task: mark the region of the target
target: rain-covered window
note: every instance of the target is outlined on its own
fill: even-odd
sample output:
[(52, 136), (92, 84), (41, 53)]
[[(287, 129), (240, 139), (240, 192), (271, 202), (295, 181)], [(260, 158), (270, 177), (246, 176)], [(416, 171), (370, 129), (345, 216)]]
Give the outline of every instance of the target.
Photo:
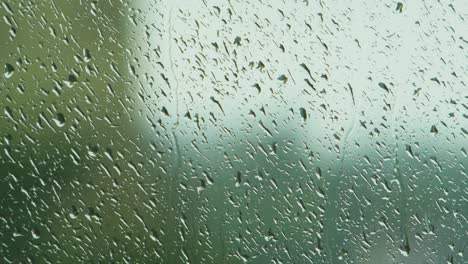
[(468, 120), (468, 5), (464, 0), (378, 1), (350, 0), (59, 0), (3, 0), (0, 4), (0, 132), (0, 263), (317, 263), (468, 263)]

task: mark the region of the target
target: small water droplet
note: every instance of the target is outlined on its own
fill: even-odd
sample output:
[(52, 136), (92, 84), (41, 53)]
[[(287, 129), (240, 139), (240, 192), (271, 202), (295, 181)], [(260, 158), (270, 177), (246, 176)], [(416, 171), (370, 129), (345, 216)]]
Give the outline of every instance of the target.
[(84, 49), (83, 51), (84, 57), (85, 62), (90, 62), (92, 58), (91, 55), (90, 51), (88, 49)]
[(288, 80), (288, 78), (284, 75), (282, 75), (278, 77), (278, 80), (283, 82), (285, 84)]
[(56, 117), (53, 119), (55, 123), (58, 127), (63, 127), (65, 124), (65, 118), (63, 114), (61, 113), (57, 113)]
[(304, 122), (307, 120), (307, 113), (305, 109), (301, 107), (299, 110), (300, 112), (301, 117), (303, 118)]
[(88, 145), (88, 155), (91, 157), (96, 157), (97, 155), (97, 151), (98, 153), (99, 147), (96, 145)]
[(399, 11), (401, 14), (403, 10), (403, 4), (400, 2), (397, 3), (396, 11)]
[(33, 239), (38, 239), (40, 238), (40, 234), (39, 230), (38, 230), (35, 228), (34, 227), (31, 231), (31, 232)]
[(75, 83), (77, 82), (77, 78), (74, 74), (70, 74), (68, 77), (68, 78), (65, 82), (66, 85), (70, 88), (72, 88)]
[(232, 42), (238, 46), (241, 46), (241, 37), (237, 36), (234, 40), (234, 42)]
[(6, 63), (8, 64), (5, 64), (4, 70), (4, 74), (5, 78), (9, 78), (13, 75), (15, 70), (14, 71), (14, 67), (10, 64)]
[(70, 218), (72, 219), (76, 219), (78, 216), (78, 211), (76, 207), (76, 206), (73, 205), (69, 213)]

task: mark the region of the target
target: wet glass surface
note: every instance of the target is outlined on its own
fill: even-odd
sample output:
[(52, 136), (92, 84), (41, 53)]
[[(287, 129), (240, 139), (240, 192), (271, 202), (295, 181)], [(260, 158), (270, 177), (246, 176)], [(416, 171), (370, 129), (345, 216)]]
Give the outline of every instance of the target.
[(462, 1), (268, 1), (161, 0), (157, 1), (2, 1), (0, 5), (0, 65), (4, 69), (0, 79), (0, 263), (398, 263), (467, 263), (468, 220), (467, 91), (468, 6)]

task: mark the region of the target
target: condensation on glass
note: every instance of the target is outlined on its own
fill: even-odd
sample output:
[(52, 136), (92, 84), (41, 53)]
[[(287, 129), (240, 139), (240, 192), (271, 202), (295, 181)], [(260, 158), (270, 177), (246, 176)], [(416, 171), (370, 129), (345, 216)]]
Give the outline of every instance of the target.
[(84, 263), (89, 262), (146, 263), (467, 263), (468, 220), (467, 93), (468, 6), (463, 0), (385, 1), (240, 0), (78, 1), (2, 1), (0, 5), (0, 134), (0, 263)]

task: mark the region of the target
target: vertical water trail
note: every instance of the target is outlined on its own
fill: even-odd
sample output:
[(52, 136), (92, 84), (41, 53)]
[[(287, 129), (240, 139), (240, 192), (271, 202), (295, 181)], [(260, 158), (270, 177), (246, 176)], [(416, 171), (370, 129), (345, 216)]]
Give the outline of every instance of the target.
[(393, 128), (393, 140), (395, 141), (393, 151), (392, 150), (393, 158), (394, 170), (395, 174), (400, 186), (399, 204), (400, 210), (400, 235), (401, 245), (400, 249), (403, 254), (408, 255), (410, 252), (410, 247), (408, 238), (407, 227), (407, 192), (406, 183), (400, 167), (400, 159), (398, 154), (399, 148), (398, 125), (398, 117), (396, 109), (398, 109), (398, 93), (393, 93), (393, 103), (392, 110), (391, 114), (393, 123), (391, 127)]
[(332, 206), (326, 210), (328, 211), (326, 218), (327, 222), (326, 227), (326, 231), (329, 237), (330, 237), (327, 249), (329, 253), (329, 259), (330, 263), (338, 263), (338, 255), (337, 228), (335, 219), (331, 219), (337, 217), (339, 213), (338, 202), (339, 199), (338, 194), (338, 186), (340, 179), (345, 179), (345, 166), (346, 152), (348, 144), (349, 139), (353, 132), (355, 128), (356, 124), (357, 114), (356, 103), (353, 90), (350, 84), (348, 82), (348, 86), (350, 93), (352, 101), (352, 118), (350, 123), (346, 129), (345, 134), (341, 140), (340, 149), (340, 154), (339, 158), (340, 162), (340, 167), (339, 171), (336, 176), (332, 179), (330, 183), (331, 185), (328, 197), (329, 201)]
[[(182, 162), (178, 135), (177, 135), (179, 128), (179, 84), (174, 65), (174, 61), (172, 49), (173, 42), (173, 38), (172, 34), (173, 30), (173, 25), (174, 7), (176, 6), (177, 0), (172, 0), (169, 9), (167, 27), (167, 38), (168, 58), (170, 66), (171, 81), (170, 83), (171, 88), (174, 87), (174, 91), (170, 93), (174, 96), (176, 107), (175, 111), (176, 116), (176, 120), (171, 129), (171, 133), (173, 140), (173, 149), (175, 156), (175, 163), (173, 163), (173, 174), (169, 176), (169, 185), (170, 192), (169, 199), (170, 206), (169, 213), (170, 211), (169, 221), (174, 221), (167, 224), (172, 225), (177, 225), (170, 229), (182, 228), (183, 225), (179, 225), (177, 214), (177, 185), (181, 164)], [(177, 257), (180, 254), (177, 251), (177, 242), (173, 243), (174, 248), (170, 250), (168, 258), (169, 258), (169, 262), (173, 263), (178, 262)], [(171, 238), (174, 242), (178, 239), (176, 230), (173, 230), (171, 234)]]

